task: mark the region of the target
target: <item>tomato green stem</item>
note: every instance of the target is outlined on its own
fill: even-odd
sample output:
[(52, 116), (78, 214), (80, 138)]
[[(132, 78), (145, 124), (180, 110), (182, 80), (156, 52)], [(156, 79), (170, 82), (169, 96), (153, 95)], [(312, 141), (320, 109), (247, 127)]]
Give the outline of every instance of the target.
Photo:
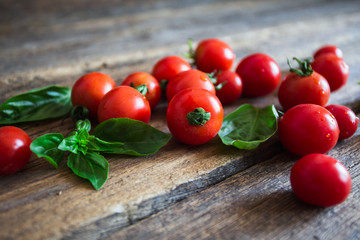
[(313, 70), (311, 66), (311, 59), (309, 58), (302, 60), (299, 59), (295, 57), (294, 56), (293, 60), (297, 61), (298, 64), (300, 69), (294, 68), (290, 63), (289, 59), (287, 59), (287, 62), (290, 68), (290, 72), (293, 72), (303, 77), (311, 75), (313, 72)]
[(211, 114), (210, 112), (206, 112), (203, 108), (199, 107), (200, 108), (195, 108), (194, 111), (188, 113), (187, 115), (187, 119), (189, 123), (189, 124), (194, 125), (203, 125), (211, 118)]
[(184, 56), (185, 57), (193, 60), (193, 63), (191, 64), (195, 64), (196, 59), (195, 52), (193, 47), (193, 43), (192, 39), (188, 39), (188, 48), (189, 48), (188, 52), (187, 52), (183, 54)]
[(145, 96), (148, 92), (148, 88), (145, 84), (141, 84), (141, 85), (135, 87), (133, 82), (131, 82), (130, 85), (132, 87), (139, 91), (141, 94)]

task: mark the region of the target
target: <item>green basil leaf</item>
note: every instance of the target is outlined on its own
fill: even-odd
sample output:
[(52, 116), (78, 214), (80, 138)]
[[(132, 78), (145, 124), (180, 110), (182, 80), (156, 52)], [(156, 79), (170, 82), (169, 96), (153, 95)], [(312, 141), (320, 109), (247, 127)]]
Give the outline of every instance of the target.
[(0, 124), (10, 124), (48, 119), (60, 117), (67, 115), (71, 111), (72, 107), (71, 98), (71, 89), (66, 87), (52, 86), (42, 88), (33, 90), (13, 97), (4, 102), (0, 107)]
[(41, 136), (36, 139), (31, 143), (30, 147), (31, 151), (39, 157), (43, 157), (44, 158), (56, 168), (58, 168), (58, 164), (60, 163), (64, 156), (65, 152), (62, 151), (57, 148), (64, 138), (62, 134), (58, 133), (50, 133)]
[(67, 166), (77, 175), (90, 181), (93, 186), (96, 190), (100, 189), (105, 183), (108, 177), (109, 165), (106, 159), (102, 155), (93, 152), (89, 152), (85, 155), (81, 153), (77, 154), (71, 153), (68, 157)]
[(58, 148), (63, 151), (69, 151), (76, 154), (80, 151), (84, 154), (86, 154), (88, 149), (87, 145), (88, 143), (88, 139), (90, 136), (89, 132), (91, 128), (91, 124), (89, 120), (87, 119), (85, 120), (81, 120), (77, 121), (76, 126), (77, 127), (75, 131), (71, 132), (68, 137), (67, 137), (59, 144)]
[(108, 142), (112, 142), (123, 143), (124, 150), (119, 149), (113, 151), (109, 151), (109, 153), (125, 154), (129, 155), (138, 156), (142, 156), (152, 154), (158, 151), (162, 147), (167, 144), (170, 139), (171, 139), (171, 135), (165, 133), (145, 123), (140, 121), (127, 118), (113, 118), (105, 121), (99, 124), (94, 130), (94, 135), (98, 138), (104, 141)]
[(253, 106), (250, 104), (244, 104), (224, 118), (222, 126), (218, 134), (222, 141), (226, 145), (232, 145), (240, 149), (250, 150), (256, 148), (260, 143), (264, 142), (274, 135), (277, 130), (277, 123), (278, 115), (274, 105), (269, 106), (261, 109)]
[(69, 151), (75, 154), (77, 154), (78, 153), (79, 143), (78, 139), (77, 134), (74, 134), (62, 140), (63, 141), (59, 144), (58, 149), (64, 151)]
[(83, 130), (87, 132), (90, 132), (91, 128), (91, 124), (89, 120), (87, 119), (83, 120), (78, 120), (76, 123), (77, 131)]
[(94, 151), (110, 153), (113, 153), (126, 152), (126, 150), (124, 147), (124, 143), (118, 142), (108, 142), (100, 139), (92, 135), (88, 139), (88, 144), (87, 146), (89, 150)]

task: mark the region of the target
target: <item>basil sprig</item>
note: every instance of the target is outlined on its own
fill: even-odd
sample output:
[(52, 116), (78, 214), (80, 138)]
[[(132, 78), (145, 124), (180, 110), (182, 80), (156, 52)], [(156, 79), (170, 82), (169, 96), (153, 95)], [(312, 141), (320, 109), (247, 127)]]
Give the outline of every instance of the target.
[(222, 141), (226, 145), (231, 145), (236, 147), (240, 149), (250, 150), (255, 148), (263, 142), (267, 140), (276, 133), (277, 129), (277, 124), (278, 114), (276, 110), (274, 105), (269, 106), (264, 108), (258, 108), (249, 104), (243, 104), (236, 110), (225, 117), (221, 128), (218, 134)]
[(166, 144), (170, 140), (171, 136), (145, 123), (135, 120), (124, 118), (106, 120), (94, 129), (95, 135), (90, 135), (91, 125), (90, 120), (79, 120), (76, 124), (76, 129), (65, 138), (59, 133), (52, 133), (41, 136), (34, 140), (29, 148), (39, 157), (43, 157), (56, 168), (63, 158), (66, 151), (70, 152), (67, 159), (67, 166), (77, 175), (90, 181), (93, 186), (96, 190), (100, 189), (105, 183), (108, 177), (109, 165), (107, 161), (100, 153), (110, 153), (123, 154), (137, 156), (142, 156), (154, 153)]
[(71, 97), (71, 89), (66, 87), (54, 86), (47, 86), (47, 87), (31, 90), (31, 91), (14, 96), (2, 103), (0, 107), (0, 124), (11, 124), (23, 122), (27, 122), (61, 117), (68, 115), (72, 108)]

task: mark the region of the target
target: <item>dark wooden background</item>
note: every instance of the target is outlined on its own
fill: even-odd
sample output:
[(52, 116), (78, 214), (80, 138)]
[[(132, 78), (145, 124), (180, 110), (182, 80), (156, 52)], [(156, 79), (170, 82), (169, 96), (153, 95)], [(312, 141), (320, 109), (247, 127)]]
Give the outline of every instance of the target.
[[(313, 207), (298, 200), (291, 190), (289, 180), (290, 169), (298, 158), (283, 149), (276, 136), (255, 150), (243, 151), (222, 145), (217, 137), (203, 146), (187, 146), (173, 140), (156, 154), (146, 157), (107, 156), (110, 164), (109, 179), (103, 188), (95, 192), (88, 182), (73, 175), (64, 162), (56, 170), (44, 160), (33, 156), (28, 164), (21, 172), (8, 176), (0, 176), (0, 239), (219, 239), (360, 239), (360, 170), (359, 161), (360, 131), (350, 139), (341, 141), (328, 154), (340, 160), (349, 170), (353, 181), (352, 192), (346, 201), (338, 206), (327, 208)], [(0, 104), (13, 95), (39, 87), (55, 84), (70, 87), (83, 74), (93, 71), (108, 73), (119, 84), (129, 74), (136, 71), (150, 72), (155, 62), (166, 55), (180, 55), (187, 51), (187, 39), (192, 38), (195, 43), (206, 38), (218, 38), (227, 42), (234, 50), (237, 56), (236, 64), (246, 55), (260, 51), (272, 56), (279, 64), (285, 76), (287, 70), (286, 59), (295, 56), (303, 58), (311, 55), (315, 49), (325, 44), (336, 44), (343, 50), (345, 61), (350, 65), (350, 76), (347, 86), (332, 94), (330, 103), (348, 105), (359, 115), (360, 109), (360, 43), (360, 0), (334, 1), (316, 0), (288, 1), (284, 0), (228, 1), (202, 0), (167, 1), (63, 0), (52, 1), (38, 0), (1, 0), (0, 8)], [(74, 127), (71, 121), (54, 120), (16, 125), (29, 133), (32, 139), (49, 132), (69, 133)], [(254, 99), (241, 98), (233, 104), (225, 107), (225, 115), (247, 101), (260, 107), (278, 103), (275, 92), (272, 96)], [(165, 119), (166, 103), (162, 103), (152, 113), (151, 124), (168, 133)]]

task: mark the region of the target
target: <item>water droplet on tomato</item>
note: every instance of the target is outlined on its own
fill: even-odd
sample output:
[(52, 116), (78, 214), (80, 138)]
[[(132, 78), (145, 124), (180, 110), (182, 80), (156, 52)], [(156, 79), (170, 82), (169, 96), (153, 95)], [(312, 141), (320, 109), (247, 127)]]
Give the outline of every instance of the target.
[(329, 132), (326, 136), (326, 138), (330, 138), (331, 134)]

